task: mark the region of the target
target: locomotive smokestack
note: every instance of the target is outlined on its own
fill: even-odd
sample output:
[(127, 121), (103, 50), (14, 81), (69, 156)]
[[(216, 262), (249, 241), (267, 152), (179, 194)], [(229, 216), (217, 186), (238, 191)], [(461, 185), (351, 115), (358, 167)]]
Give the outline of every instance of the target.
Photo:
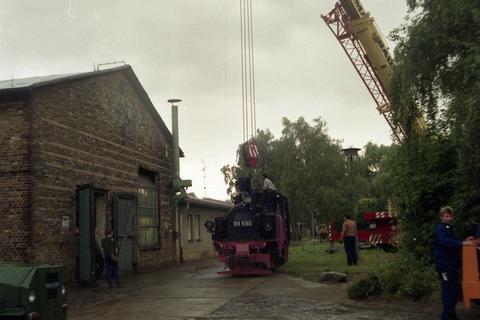
[(244, 192), (251, 193), (252, 190), (251, 185), (251, 181), (250, 177), (240, 177), (239, 179), (238, 177), (237, 187), (239, 192)]

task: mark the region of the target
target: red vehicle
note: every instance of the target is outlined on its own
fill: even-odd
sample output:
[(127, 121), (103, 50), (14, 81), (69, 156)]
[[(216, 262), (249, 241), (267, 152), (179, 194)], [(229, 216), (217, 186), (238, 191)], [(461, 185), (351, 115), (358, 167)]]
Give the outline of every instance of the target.
[[(363, 218), (369, 225), (368, 229), (358, 230), (358, 239), (359, 243), (364, 243), (371, 247), (380, 247), (386, 250), (396, 247), (395, 243), (395, 237), (397, 233), (396, 224), (395, 225), (396, 219), (390, 212), (385, 211), (381, 212), (367, 211), (369, 212), (363, 212)], [(341, 231), (336, 231), (333, 224), (329, 224), (329, 241), (340, 241)]]
[(223, 217), (219, 217), (205, 223), (207, 230), (212, 233), (213, 244), (218, 254), (218, 259), (230, 270), (219, 272), (221, 274), (244, 275), (262, 275), (271, 274), (274, 269), (288, 261), (289, 231), (289, 215), (287, 198), (275, 191), (266, 193), (250, 191), (246, 188), (235, 197), (235, 206)]

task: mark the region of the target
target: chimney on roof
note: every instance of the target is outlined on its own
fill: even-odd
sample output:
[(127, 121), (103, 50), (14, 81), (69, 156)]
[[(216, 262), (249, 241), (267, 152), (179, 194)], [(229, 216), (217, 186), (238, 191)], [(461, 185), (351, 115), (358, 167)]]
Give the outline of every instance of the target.
[(123, 60), (119, 60), (121, 61), (115, 61), (103, 63), (97, 64), (96, 67), (94, 62), (94, 71), (100, 71), (100, 67), (103, 66), (119, 64), (126, 65), (126, 62)]

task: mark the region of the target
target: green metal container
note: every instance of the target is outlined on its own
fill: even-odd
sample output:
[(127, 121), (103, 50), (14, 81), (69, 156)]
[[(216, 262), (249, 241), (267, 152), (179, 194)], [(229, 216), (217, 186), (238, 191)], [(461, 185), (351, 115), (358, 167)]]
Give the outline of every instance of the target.
[(63, 266), (42, 265), (12, 265), (0, 264), (0, 319), (27, 319), (56, 320), (66, 319), (66, 313), (68, 306), (66, 303), (66, 286), (65, 275)]

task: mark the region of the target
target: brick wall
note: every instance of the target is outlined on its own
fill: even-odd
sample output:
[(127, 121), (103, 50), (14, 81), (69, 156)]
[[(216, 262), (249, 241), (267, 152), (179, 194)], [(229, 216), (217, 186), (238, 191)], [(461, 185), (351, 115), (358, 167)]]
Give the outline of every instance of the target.
[(23, 101), (11, 101), (7, 98), (3, 98), (0, 104), (0, 227), (0, 262), (25, 262), (29, 260), (30, 224), (30, 209), (29, 202), (31, 187), (31, 175), (29, 165), (29, 145), (28, 141), (30, 129), (29, 118), (29, 109), (27, 103)]
[[(160, 248), (156, 250), (140, 251), (139, 256), (139, 269), (174, 261), (175, 257), (175, 246), (171, 232), (174, 218), (169, 211), (169, 202), (168, 185), (171, 179), (171, 161), (167, 158), (168, 142), (155, 123), (123, 71), (117, 71), (112, 73), (84, 79), (60, 83), (35, 89), (32, 94), (32, 170), (34, 178), (32, 200), (34, 233), (33, 238), (33, 260), (36, 262), (65, 264), (69, 270), (74, 270), (76, 258), (78, 254), (78, 237), (75, 233), (76, 209), (76, 185), (92, 184), (97, 188), (109, 190), (107, 197), (107, 215), (111, 206), (112, 192), (138, 193), (138, 171), (140, 167), (158, 173), (160, 224)], [(62, 227), (62, 216), (68, 216), (72, 222), (68, 228)]]

